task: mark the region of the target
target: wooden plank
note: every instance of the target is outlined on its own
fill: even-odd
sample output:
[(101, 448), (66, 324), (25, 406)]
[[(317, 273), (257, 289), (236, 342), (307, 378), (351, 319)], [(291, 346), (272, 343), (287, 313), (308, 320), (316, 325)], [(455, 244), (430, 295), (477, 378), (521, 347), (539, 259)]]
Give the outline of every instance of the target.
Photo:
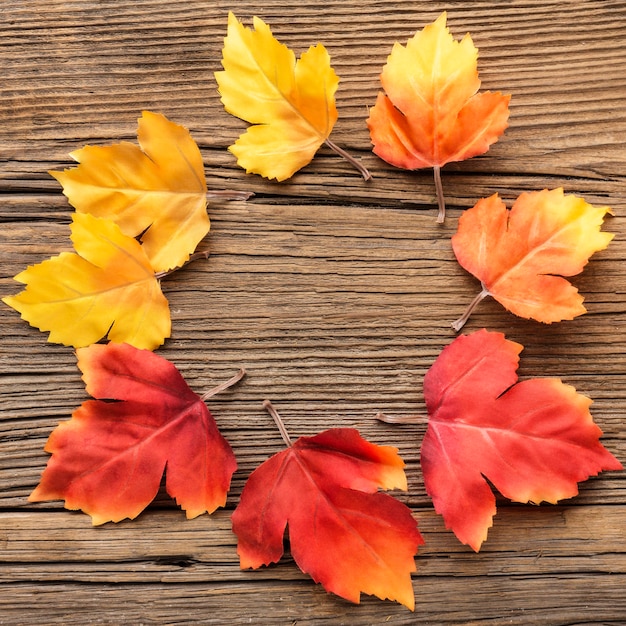
[[(626, 47), (626, 4), (621, 0), (514, 0), (497, 6), (487, 0), (459, 0), (447, 5), (449, 27), (458, 38), (469, 30), (480, 51), (479, 68), (484, 88), (512, 93), (510, 128), (485, 156), (444, 167), (443, 182), (449, 209), (445, 225), (436, 225), (432, 173), (399, 171), (373, 156), (365, 120), (380, 88), (379, 73), (392, 46), (438, 16), (444, 5), (376, 0), (350, 1), (224, 0), (80, 0), (3, 0), (0, 27), (0, 205), (1, 295), (20, 290), (12, 277), (27, 266), (67, 249), (71, 208), (48, 171), (72, 166), (68, 153), (84, 145), (136, 140), (136, 121), (142, 109), (160, 111), (188, 127), (201, 148), (210, 189), (245, 189), (257, 194), (247, 202), (210, 202), (211, 232), (203, 244), (212, 254), (162, 282), (172, 310), (173, 335), (158, 352), (176, 365), (199, 394), (246, 366), (246, 380), (208, 403), (240, 462), (225, 511), (187, 521), (163, 491), (139, 519), (94, 529), (87, 516), (62, 510), (62, 503), (31, 504), (27, 500), (49, 458), (42, 449), (51, 430), (87, 398), (72, 349), (49, 344), (4, 304), (0, 312), (0, 621), (13, 624), (162, 623), (526, 624), (617, 623), (626, 622), (625, 472), (607, 472), (582, 484), (577, 497), (558, 506), (514, 506), (498, 497), (499, 514), (479, 555), (460, 544), (435, 515), (424, 487), (418, 459), (425, 424), (397, 427), (376, 422), (375, 413), (425, 416), (422, 376), (454, 335), (449, 326), (477, 291), (478, 283), (458, 266), (449, 243), (462, 210), (496, 191), (510, 204), (520, 192), (561, 186), (615, 212), (604, 228), (617, 236), (573, 281), (587, 299), (588, 315), (550, 327), (513, 317), (494, 302), (482, 302), (465, 330), (487, 327), (524, 344), (519, 377), (556, 376), (593, 399), (592, 412), (608, 449), (625, 463), (624, 409), (626, 382), (626, 179)], [(406, 462), (410, 491), (397, 496), (411, 507), (427, 542), (416, 558), (416, 612), (366, 596), (358, 607), (323, 592), (286, 557), (279, 565), (254, 572), (240, 571), (229, 519), (249, 472), (284, 445), (260, 401), (271, 397), (294, 438), (336, 426), (353, 426), (374, 443), (397, 446)], [(369, 183), (326, 148), (290, 180), (280, 184), (244, 174), (226, 149), (247, 126), (223, 110), (215, 82), (229, 9), (248, 24), (258, 14), (299, 54), (318, 41), (325, 43), (341, 81), (338, 96), (339, 120), (332, 136), (374, 173)]]
[[(136, 623), (170, 624), (184, 622), (195, 624), (251, 623), (272, 625), (340, 623), (363, 625), (378, 624), (429, 624), (436, 623), (486, 625), (503, 623), (521, 626), (532, 624), (556, 625), (578, 623), (621, 623), (624, 613), (623, 591), (626, 578), (622, 575), (594, 576), (593, 607), (590, 603), (590, 586), (581, 578), (564, 576), (558, 579), (562, 584), (555, 593), (554, 579), (517, 578), (452, 579), (443, 586), (441, 579), (424, 577), (415, 613), (366, 597), (358, 607), (334, 599), (317, 586), (312, 591), (304, 581), (269, 581), (251, 585), (236, 584), (154, 585), (87, 585), (55, 584), (29, 589), (19, 586), (4, 587), (0, 605), (2, 612), (17, 625), (29, 625), (40, 618), (48, 624), (87, 623), (121, 624)], [(455, 599), (455, 605), (446, 604), (449, 592)], [(543, 606), (537, 606), (536, 597), (543, 597)], [(546, 585), (553, 591), (546, 595)]]
[[(3, 6), (3, 24), (4, 110), (12, 123), (4, 130), (6, 157), (20, 161), (29, 156), (65, 159), (67, 150), (94, 140), (118, 140), (134, 136), (136, 112), (141, 107), (158, 110), (189, 125), (200, 144), (226, 147), (245, 126), (222, 111), (212, 73), (220, 68), (221, 50), (228, 9), (249, 23), (252, 15), (258, 15), (272, 24), (275, 34), (300, 53), (320, 37), (330, 52), (342, 82), (338, 97), (341, 116), (333, 137), (366, 154), (371, 147), (364, 119), (379, 90), (378, 75), (393, 42), (404, 41), (442, 9), (425, 5), (408, 6), (392, 2), (308, 2), (296, 11), (290, 2), (193, 2), (146, 0), (136, 4), (114, 2), (82, 2), (69, 8), (66, 3), (7, 0)], [(484, 167), (483, 172), (550, 174), (603, 178), (624, 169), (624, 156), (620, 141), (626, 128), (620, 93), (626, 86), (621, 42), (626, 24), (622, 1), (581, 0), (576, 2), (551, 2), (511, 3), (496, 12), (490, 2), (462, 2), (449, 13), (450, 30), (458, 37), (470, 30), (480, 51), (482, 86), (513, 93), (511, 128), (485, 159), (474, 160), (468, 168)]]
[[(454, 221), (440, 229), (431, 215), (412, 211), (317, 205), (281, 206), (255, 201), (211, 207), (212, 231), (207, 242), (212, 252), (209, 260), (196, 263), (163, 282), (173, 315), (173, 336), (159, 352), (179, 366), (191, 386), (200, 393), (244, 366), (250, 371), (244, 384), (211, 402), (220, 423), (234, 444), (244, 443), (241, 467), (249, 471), (283, 444), (260, 403), (267, 396), (276, 402), (295, 436), (310, 434), (333, 425), (354, 426), (378, 442), (397, 445), (399, 431), (412, 433), (400, 450), (408, 463), (413, 495), (423, 504), (425, 496), (417, 463), (418, 445), (425, 427), (387, 427), (372, 419), (379, 410), (395, 415), (426, 414), (420, 390), (422, 376), (454, 334), (449, 326), (479, 287), (455, 262), (449, 243)], [(467, 330), (485, 327), (501, 331), (526, 345), (521, 364), (521, 376), (557, 376), (595, 399), (594, 415), (605, 432), (606, 445), (619, 456), (623, 455), (622, 398), (613, 391), (623, 388), (626, 356), (616, 345), (614, 326), (624, 320), (624, 295), (594, 293), (593, 285), (602, 271), (618, 278), (621, 272), (620, 249), (612, 246), (597, 255), (585, 275), (577, 279), (592, 312), (570, 324), (542, 326), (512, 317), (494, 302), (484, 303), (474, 315)], [(3, 463), (19, 462), (30, 473), (20, 472), (0, 492), (15, 504), (15, 489), (26, 496), (24, 481), (33, 486), (47, 458), (40, 451), (50, 430), (85, 398), (72, 350), (45, 345), (43, 336), (5, 308), (2, 312), (8, 335), (4, 352), (5, 373), (17, 374), (26, 391), (17, 395), (11, 384), (5, 406), (11, 417), (7, 432), (14, 435), (16, 420), (29, 438), (8, 441)], [(67, 246), (67, 225), (37, 221), (6, 229), (6, 264), (14, 272)], [(585, 495), (601, 488), (594, 498), (623, 498), (624, 474), (610, 474), (582, 486)], [(603, 385), (596, 385), (588, 360), (601, 370)], [(24, 238), (41, 243), (24, 250)], [(43, 367), (52, 380), (39, 381)]]
[[(5, 513), (0, 515), (0, 561), (4, 563), (0, 583), (7, 592), (0, 599), (2, 615), (20, 622), (21, 611), (44, 615), (47, 623), (68, 619), (70, 610), (76, 623), (95, 612), (103, 623), (174, 619), (187, 597), (190, 601), (181, 617), (193, 623), (211, 618), (211, 624), (228, 619), (242, 624), (247, 613), (262, 623), (287, 623), (287, 619), (319, 619), (325, 614), (359, 624), (386, 614), (391, 623), (423, 623), (507, 618), (512, 623), (565, 623), (566, 618), (615, 620), (624, 613), (624, 598), (615, 594), (626, 579), (626, 562), (622, 538), (626, 530), (626, 508), (622, 506), (522, 507), (503, 508), (483, 550), (478, 556), (459, 543), (431, 510), (415, 511), (426, 542), (417, 559), (418, 571), (414, 578), (417, 602), (415, 615), (388, 603), (380, 605), (367, 596), (358, 608), (320, 590), (286, 558), (278, 565), (251, 573), (240, 571), (233, 559), (236, 548), (228, 514), (221, 512), (187, 521), (180, 512), (152, 512), (132, 522), (94, 529), (85, 517), (68, 513)], [(594, 599), (611, 598), (611, 602), (592, 615), (587, 594), (581, 592), (580, 579), (594, 575)], [(25, 584), (37, 591), (37, 603), (31, 607), (32, 597), (24, 597)], [(529, 601), (533, 594), (541, 594), (542, 606)], [(81, 603), (72, 610), (68, 604), (73, 596)], [(490, 594), (497, 594), (499, 604), (490, 600)], [(289, 602), (278, 602), (285, 594), (291, 598)], [(220, 601), (221, 594), (226, 594), (231, 602)], [(549, 596), (540, 590), (550, 587)], [(297, 611), (304, 604), (307, 613)]]
[[(0, 582), (10, 582), (13, 569), (38, 581), (45, 580), (50, 571), (57, 571), (58, 580), (88, 582), (102, 567), (109, 571), (109, 582), (116, 582), (116, 575), (136, 576), (136, 581), (146, 581), (150, 574), (145, 568), (153, 566), (158, 576), (164, 575), (166, 565), (177, 565), (179, 569), (171, 570), (172, 580), (194, 579), (194, 569), (203, 568), (208, 580), (272, 578), (285, 576), (308, 580), (293, 564), (288, 554), (279, 566), (263, 568), (253, 573), (239, 570), (236, 552), (236, 538), (231, 529), (230, 514), (223, 510), (188, 520), (182, 512), (153, 509), (134, 520), (94, 527), (86, 515), (64, 511), (0, 512), (0, 560), (7, 566), (0, 575)], [(621, 505), (559, 506), (501, 505), (488, 539), (478, 555), (459, 542), (432, 509), (415, 507), (414, 514), (426, 542), (419, 550), (417, 561), (419, 575), (439, 576), (459, 574), (518, 575), (531, 572), (537, 575), (568, 574), (585, 571), (626, 574), (625, 547), (617, 544), (626, 530), (626, 507)], [(59, 564), (72, 562), (72, 570), (63, 570)], [(463, 571), (459, 572), (451, 556), (463, 564)]]

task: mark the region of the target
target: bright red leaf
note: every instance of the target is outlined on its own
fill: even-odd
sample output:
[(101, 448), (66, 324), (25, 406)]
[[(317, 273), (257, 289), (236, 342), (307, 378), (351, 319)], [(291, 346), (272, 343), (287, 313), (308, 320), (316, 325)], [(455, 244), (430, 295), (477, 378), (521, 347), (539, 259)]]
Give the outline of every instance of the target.
[(589, 413), (590, 399), (577, 393), (574, 388), (554, 378), (534, 379), (517, 383), (518, 355), (524, 347), (507, 339), (502, 334), (482, 330), (466, 336), (460, 336), (444, 349), (425, 377), (424, 392), (430, 421), (421, 447), (421, 460), (426, 489), (433, 500), (435, 508), (459, 539), (477, 551), (486, 537), (496, 511), (495, 498), (487, 480), (504, 496), (514, 501), (538, 503), (545, 501), (552, 503), (578, 494), (577, 483), (604, 470), (621, 470), (623, 465), (598, 442), (602, 432)]
[(94, 525), (135, 517), (156, 497), (165, 467), (167, 491), (191, 518), (224, 505), (236, 463), (232, 450), (220, 433), (202, 398), (191, 391), (174, 365), (150, 351), (137, 349), (127, 344), (97, 344), (77, 350), (78, 361), (88, 393), (97, 399), (85, 401), (74, 413), (71, 419), (60, 424), (51, 435), (44, 450), (53, 454), (37, 487), (29, 497), (30, 501), (63, 499), (67, 509), (81, 509), (92, 517)]
[(242, 568), (256, 568), (279, 560), (283, 553), (283, 534), (288, 524), (292, 556), (299, 567), (327, 590), (354, 602), (359, 602), (361, 592), (395, 600), (413, 610), (414, 598), (410, 573), (415, 571), (414, 555), (423, 541), (409, 509), (391, 496), (376, 492), (377, 488), (407, 488), (403, 462), (395, 448), (370, 444), (353, 429), (331, 429), (312, 437), (301, 437), (286, 450), (278, 453), (265, 462), (252, 473), (244, 488), (239, 505), (232, 516), (233, 530), (238, 538), (238, 551)]

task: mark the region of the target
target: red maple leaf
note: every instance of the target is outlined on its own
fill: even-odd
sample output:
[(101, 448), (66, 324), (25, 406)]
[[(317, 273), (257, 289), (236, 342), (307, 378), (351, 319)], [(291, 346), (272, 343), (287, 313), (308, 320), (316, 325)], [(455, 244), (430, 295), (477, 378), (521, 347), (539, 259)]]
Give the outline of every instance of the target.
[(283, 534), (288, 524), (291, 553), (299, 568), (327, 590), (358, 604), (362, 592), (398, 601), (413, 610), (414, 598), (410, 574), (415, 570), (414, 555), (423, 541), (408, 507), (390, 496), (377, 492), (378, 488), (406, 488), (404, 465), (395, 448), (375, 445), (364, 440), (355, 429), (329, 429), (313, 437), (301, 437), (285, 450), (268, 459), (251, 474), (242, 492), (241, 500), (232, 517), (233, 530), (238, 538), (238, 551), (242, 568), (256, 568), (279, 560), (283, 553)]
[(67, 509), (81, 509), (92, 517), (93, 525), (136, 517), (156, 496), (166, 466), (166, 490), (191, 518), (224, 505), (236, 463), (232, 450), (217, 428), (215, 421), (201, 398), (191, 390), (173, 364), (148, 350), (140, 350), (127, 344), (112, 343), (107, 345), (96, 344), (76, 351), (88, 394), (98, 399), (85, 401), (68, 421), (62, 422), (52, 433), (44, 449), (52, 455), (37, 487), (29, 497), (30, 501), (63, 499)]
[(460, 336), (444, 349), (425, 377), (424, 392), (430, 421), (421, 447), (421, 463), (427, 492), (432, 497), (435, 508), (459, 539), (477, 551), (486, 537), (496, 511), (495, 498), (487, 480), (503, 495), (513, 501), (539, 503), (543, 501), (553, 503), (578, 494), (577, 483), (604, 470), (621, 470), (623, 465), (598, 442), (602, 432), (594, 422), (589, 411), (591, 400), (555, 378), (533, 379), (517, 383), (518, 356), (524, 346), (505, 339), (504, 335), (482, 329), (468, 336)]

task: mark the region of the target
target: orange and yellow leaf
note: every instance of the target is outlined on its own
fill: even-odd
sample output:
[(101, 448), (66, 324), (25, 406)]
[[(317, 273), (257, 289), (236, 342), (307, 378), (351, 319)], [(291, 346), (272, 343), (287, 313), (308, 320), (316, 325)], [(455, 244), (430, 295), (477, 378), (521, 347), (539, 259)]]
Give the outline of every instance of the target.
[[(521, 194), (509, 211), (497, 194), (481, 200), (460, 217), (457, 233), (452, 237), (453, 249), (460, 264), (481, 281), (483, 288), (479, 298), (490, 295), (510, 311), (518, 316), (548, 323), (571, 319), (586, 312), (582, 297), (574, 286), (564, 278), (580, 273), (593, 253), (605, 249), (615, 235), (600, 231), (605, 215), (611, 211), (608, 207), (594, 207), (581, 198), (573, 195), (564, 195), (562, 188)], [(454, 327), (459, 330), (467, 317), (467, 313)]]
[(311, 47), (297, 61), (293, 51), (276, 39), (267, 25), (258, 16), (253, 19), (254, 30), (243, 26), (231, 11), (229, 15), (222, 62), (224, 70), (215, 73), (222, 102), (229, 113), (253, 124), (229, 149), (237, 158), (239, 165), (249, 173), (256, 173), (271, 179), (285, 180), (310, 162), (319, 148), (328, 138), (337, 119), (337, 113), (334, 96), (339, 80), (331, 66), (329, 54), (321, 44)]
[[(439, 169), (449, 162), (460, 161), (485, 153), (504, 131), (508, 124), (510, 96), (491, 92), (477, 93), (480, 85), (477, 68), (477, 51), (469, 33), (459, 42), (454, 39), (446, 25), (445, 11), (438, 19), (408, 40), (406, 47), (396, 42), (380, 76), (384, 92), (380, 92), (367, 121), (375, 153), (384, 160), (397, 167), (411, 170), (433, 166), (437, 182)], [(442, 197), (440, 199), (440, 221), (443, 221)]]
[(185, 264), (202, 238), (208, 233), (210, 225), (206, 210), (207, 194), (203, 162), (199, 149), (186, 128), (173, 123), (162, 115), (144, 111), (138, 125), (138, 146), (127, 141), (109, 146), (87, 146), (70, 154), (81, 165), (61, 172), (49, 172), (61, 183), (65, 195), (77, 211), (109, 219), (117, 223), (125, 234), (132, 237), (140, 236), (146, 253), (155, 272), (166, 271)]
[(26, 285), (25, 289), (17, 295), (3, 298), (4, 302), (21, 313), (23, 319), (44, 332), (50, 331), (49, 341), (79, 347), (94, 343), (106, 336), (112, 341), (129, 343), (139, 348), (155, 349), (170, 335), (171, 325), (168, 303), (142, 246), (138, 241), (122, 233), (119, 227), (112, 221), (95, 217), (89, 214), (74, 213), (71, 236), (76, 253), (64, 253), (28, 268), (16, 276), (15, 280)]

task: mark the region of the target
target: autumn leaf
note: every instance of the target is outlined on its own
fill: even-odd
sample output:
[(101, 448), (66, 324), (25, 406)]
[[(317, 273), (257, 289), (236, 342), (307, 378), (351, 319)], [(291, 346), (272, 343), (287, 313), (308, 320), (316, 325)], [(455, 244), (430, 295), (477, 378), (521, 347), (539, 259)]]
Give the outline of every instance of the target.
[(426, 489), (446, 524), (460, 540), (478, 551), (486, 537), (496, 511), (495, 498), (487, 480), (505, 497), (517, 502), (552, 503), (578, 494), (577, 483), (604, 470), (621, 470), (623, 465), (598, 442), (602, 432), (594, 422), (589, 411), (591, 400), (555, 378), (535, 379), (517, 382), (518, 355), (524, 347), (507, 339), (502, 334), (480, 330), (470, 335), (460, 336), (447, 346), (427, 373), (424, 382), (424, 391), (429, 420), (421, 449), (421, 461)]
[(259, 174), (270, 179), (285, 180), (310, 162), (324, 142), (359, 169), (366, 180), (370, 177), (366, 169), (331, 141), (329, 137), (338, 117), (335, 101), (335, 94), (339, 80), (330, 63), (330, 56), (323, 45), (312, 46), (296, 60), (294, 52), (275, 38), (267, 25), (258, 16), (253, 19), (254, 30), (244, 27), (230, 11), (222, 61), (223, 70), (215, 73), (222, 102), (227, 112), (253, 124), (229, 149), (237, 158), (237, 163), (249, 173)]
[(199, 149), (186, 128), (173, 123), (162, 115), (145, 111), (139, 120), (138, 133), (139, 146), (126, 141), (109, 146), (87, 146), (70, 154), (81, 165), (61, 172), (49, 172), (61, 183), (65, 195), (77, 211), (112, 220), (117, 223), (126, 235), (140, 238), (154, 270), (160, 273), (185, 264), (198, 244), (209, 231), (210, 225), (206, 210), (207, 194), (203, 162)]
[(88, 394), (97, 399), (84, 402), (73, 414), (70, 420), (60, 423), (50, 437), (44, 449), (52, 455), (38, 485), (29, 497), (29, 501), (65, 500), (65, 507), (72, 510), (80, 509), (91, 516), (94, 525), (136, 517), (156, 496), (165, 468), (167, 493), (174, 498), (190, 519), (224, 505), (236, 462), (230, 446), (217, 429), (214, 419), (201, 398), (191, 391), (174, 365), (150, 351), (139, 350), (127, 344), (96, 344), (76, 351)]
[(414, 599), (410, 574), (415, 570), (414, 555), (423, 541), (408, 507), (386, 494), (377, 493), (377, 489), (407, 489), (404, 465), (395, 448), (370, 444), (355, 429), (339, 428), (325, 431), (312, 437), (301, 437), (286, 449), (267, 460), (251, 474), (243, 490), (240, 502), (232, 517), (233, 530), (238, 538), (238, 552), (242, 568), (256, 568), (278, 561), (283, 553), (283, 534), (288, 524), (291, 553), (297, 565), (327, 590), (353, 602), (359, 602), (361, 592), (395, 600), (414, 610)]
[(3, 298), (4, 302), (21, 313), (22, 318), (42, 331), (50, 331), (49, 341), (77, 347), (87, 346), (106, 336), (112, 341), (129, 343), (139, 348), (156, 349), (170, 334), (171, 326), (169, 306), (142, 245), (134, 239), (123, 234), (115, 223), (86, 214), (75, 213), (71, 227), (71, 237), (76, 253), (64, 252), (41, 263), (30, 267), (15, 276), (15, 280), (26, 285), (25, 289), (17, 295)]
[(433, 168), (439, 204), (438, 222), (444, 222), (445, 210), (439, 170), (447, 163), (463, 160), (485, 153), (504, 131), (508, 123), (510, 96), (492, 92), (477, 93), (480, 86), (477, 69), (477, 51), (469, 33), (459, 42), (454, 40), (446, 25), (445, 11), (438, 19), (408, 40), (406, 47), (396, 42), (380, 76), (385, 93), (380, 92), (367, 121), (375, 154), (396, 167), (407, 169)]
[(576, 288), (563, 277), (576, 275), (581, 272), (592, 254), (607, 247), (614, 234), (599, 232), (605, 216), (611, 210), (607, 207), (594, 207), (581, 198), (563, 193), (563, 188), (521, 194), (509, 211), (497, 194), (481, 200), (460, 217), (457, 233), (452, 237), (453, 249), (460, 264), (482, 282), (482, 289), (463, 316), (452, 325), (457, 331), (461, 328), (478, 302), (490, 295), (507, 309), (518, 316), (548, 323), (571, 319), (586, 312), (582, 297)]

